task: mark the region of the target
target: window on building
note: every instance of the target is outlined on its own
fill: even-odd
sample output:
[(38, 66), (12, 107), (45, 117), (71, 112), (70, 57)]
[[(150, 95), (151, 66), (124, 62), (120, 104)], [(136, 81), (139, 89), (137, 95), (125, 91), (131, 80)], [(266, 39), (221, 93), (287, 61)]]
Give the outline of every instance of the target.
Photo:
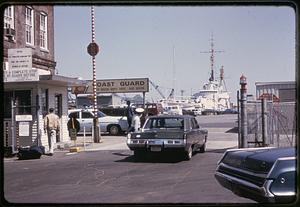
[(10, 28), (14, 29), (14, 8), (13, 6), (9, 6), (5, 9), (4, 14), (4, 26), (5, 30), (6, 28)]
[(41, 107), (43, 116), (46, 116), (48, 112), (49, 106), (49, 100), (48, 93), (49, 95), (48, 89), (42, 89), (41, 96)]
[(47, 49), (47, 16), (46, 14), (42, 12), (40, 15), (40, 47), (44, 49)]
[(56, 94), (55, 97), (55, 108), (54, 106), (55, 114), (57, 114), (60, 118), (62, 115), (62, 94)]
[(32, 45), (34, 44), (34, 20), (33, 9), (30, 7), (25, 7), (25, 20), (26, 36), (26, 43)]
[(32, 110), (30, 109), (32, 108), (31, 101), (31, 91), (29, 90), (17, 90), (19, 91), (14, 91), (14, 96), (16, 108), (16, 114), (20, 115), (31, 114)]
[(31, 91), (29, 90), (18, 90), (16, 91), (5, 91), (4, 94), (4, 106), (6, 106), (6, 108), (4, 111), (4, 118), (11, 118), (12, 113), (11, 108), (12, 110), (12, 105), (11, 101), (13, 100), (15, 107), (13, 114), (16, 115), (28, 115), (32, 113), (31, 95)]

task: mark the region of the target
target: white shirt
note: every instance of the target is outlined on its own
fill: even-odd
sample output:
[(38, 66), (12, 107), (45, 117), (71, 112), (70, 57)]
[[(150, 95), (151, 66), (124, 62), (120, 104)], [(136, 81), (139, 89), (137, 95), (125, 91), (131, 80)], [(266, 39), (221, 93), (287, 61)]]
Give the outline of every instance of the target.
[(140, 116), (136, 115), (134, 115), (132, 121), (132, 126), (133, 126), (135, 131), (138, 131), (140, 128), (141, 127)]

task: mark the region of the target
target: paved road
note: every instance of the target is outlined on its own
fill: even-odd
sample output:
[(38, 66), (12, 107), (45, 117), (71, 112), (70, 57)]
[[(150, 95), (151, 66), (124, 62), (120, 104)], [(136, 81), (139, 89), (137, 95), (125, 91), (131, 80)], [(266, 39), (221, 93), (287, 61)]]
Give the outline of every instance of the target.
[(142, 162), (135, 162), (132, 155), (132, 152), (127, 149), (125, 144), (125, 137), (119, 136), (120, 137), (103, 136), (103, 142), (89, 149), (97, 149), (97, 151), (89, 151), (72, 154), (64, 151), (56, 152), (53, 157), (42, 156), (40, 160), (32, 160), (20, 161), (13, 159), (7, 159), (4, 163), (4, 196), (10, 202), (19, 203), (157, 203), (161, 204), (166, 203), (254, 203), (250, 200), (246, 199), (237, 196), (220, 186), (216, 181), (214, 177), (214, 173), (217, 161), (220, 159), (225, 148), (230, 147), (234, 147), (235, 138), (230, 139), (228, 134), (234, 133), (223, 133), (224, 129), (218, 131), (210, 130), (210, 147), (206, 153), (202, 154), (197, 154), (189, 161), (183, 161), (179, 159), (171, 157), (151, 157), (147, 160)]

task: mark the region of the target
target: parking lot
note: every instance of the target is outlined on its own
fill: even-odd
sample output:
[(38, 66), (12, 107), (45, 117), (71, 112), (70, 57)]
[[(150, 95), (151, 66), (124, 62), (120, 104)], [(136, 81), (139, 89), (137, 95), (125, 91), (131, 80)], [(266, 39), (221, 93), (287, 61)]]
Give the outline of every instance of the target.
[[(219, 185), (213, 177), (217, 162), (221, 157), (225, 149), (236, 147), (236, 134), (227, 132), (228, 127), (208, 127), (210, 140), (207, 147), (207, 152), (195, 154), (189, 162), (171, 156), (163, 157), (158, 155), (150, 156), (147, 160), (136, 162), (133, 157), (133, 153), (128, 149), (125, 143), (125, 136), (102, 136), (102, 143), (88, 143), (85, 149), (78, 153), (70, 153), (66, 150), (57, 151), (53, 157), (43, 156), (38, 160), (31, 160), (19, 161), (15, 159), (6, 159), (4, 163), (4, 194), (7, 201), (14, 203), (125, 203), (191, 203), (195, 204), (208, 203), (253, 203), (253, 201), (239, 197)], [(230, 121), (235, 117), (227, 117)]]

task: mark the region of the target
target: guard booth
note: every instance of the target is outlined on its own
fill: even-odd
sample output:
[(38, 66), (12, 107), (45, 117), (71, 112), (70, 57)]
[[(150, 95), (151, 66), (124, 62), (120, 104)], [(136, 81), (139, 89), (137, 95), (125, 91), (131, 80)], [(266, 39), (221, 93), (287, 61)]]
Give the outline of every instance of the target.
[(31, 104), (31, 90), (13, 90), (9, 91), (4, 91), (4, 105), (6, 110), (4, 110), (4, 147), (12, 147), (15, 151), (18, 147), (25, 146), (30, 146), (34, 144), (38, 144), (38, 139), (35, 139), (32, 144), (32, 137), (37, 134), (37, 107)]
[(75, 78), (66, 77), (57, 75), (40, 75), (38, 81), (8, 82), (4, 82), (4, 112), (3, 135), (4, 147), (14, 153), (16, 153), (19, 147), (32, 146), (36, 145), (40, 146), (44, 146), (47, 148), (48, 144), (48, 140), (47, 136), (44, 132), (44, 121), (43, 119), (48, 112), (50, 108), (54, 108), (56, 113), (60, 119), (60, 130), (55, 141), (56, 143), (61, 142), (70, 142), (67, 126), (68, 116), (68, 92), (67, 88), (71, 86), (84, 84), (82, 81)]

